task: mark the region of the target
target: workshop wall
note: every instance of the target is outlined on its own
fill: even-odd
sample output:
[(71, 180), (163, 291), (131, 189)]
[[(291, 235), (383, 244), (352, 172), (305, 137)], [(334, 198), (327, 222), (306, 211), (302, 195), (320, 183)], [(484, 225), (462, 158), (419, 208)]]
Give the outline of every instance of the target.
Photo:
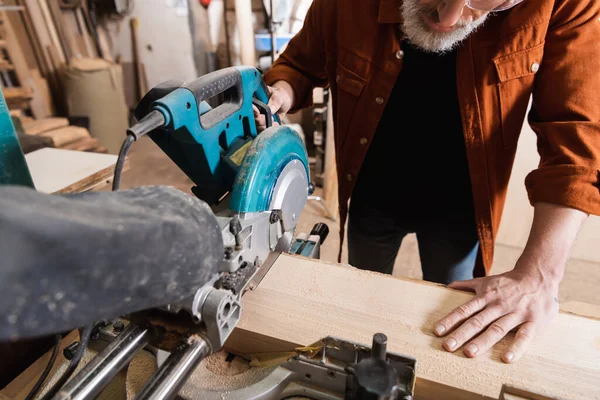
[(122, 18), (115, 18), (107, 22), (106, 26), (114, 57), (125, 64), (133, 62), (134, 58), (130, 20), (135, 17), (139, 21), (138, 38), (140, 61), (144, 66), (148, 88), (150, 88), (164, 81), (172, 79), (178, 79), (189, 81), (197, 78), (189, 17), (188, 0), (131, 0), (132, 4), (131, 12)]

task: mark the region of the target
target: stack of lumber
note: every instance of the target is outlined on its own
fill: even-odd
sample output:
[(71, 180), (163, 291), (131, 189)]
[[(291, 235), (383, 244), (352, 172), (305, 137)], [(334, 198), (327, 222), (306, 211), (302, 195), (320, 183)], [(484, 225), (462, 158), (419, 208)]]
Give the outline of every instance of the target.
[(54, 117), (39, 119), (34, 119), (25, 117), (20, 119), (25, 135), (39, 136), (49, 139), (51, 143), (51, 147), (71, 150), (75, 150), (88, 152), (107, 153), (107, 149), (102, 146), (99, 141), (91, 136), (89, 131), (85, 128), (69, 124), (69, 119)]

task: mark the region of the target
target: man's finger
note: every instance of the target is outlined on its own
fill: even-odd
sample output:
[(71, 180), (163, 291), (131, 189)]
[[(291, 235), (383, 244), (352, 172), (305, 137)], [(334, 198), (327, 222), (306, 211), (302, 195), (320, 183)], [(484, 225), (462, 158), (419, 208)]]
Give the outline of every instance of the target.
[(491, 324), (484, 333), (468, 344), (464, 349), (465, 354), (469, 357), (473, 357), (484, 353), (508, 334), (508, 333), (522, 322), (521, 317), (517, 314), (513, 313), (504, 316)]
[(535, 322), (527, 322), (522, 325), (516, 332), (514, 340), (506, 352), (502, 357), (502, 360), (507, 363), (513, 363), (519, 360), (525, 352), (531, 341), (535, 335), (537, 328)]
[(460, 281), (456, 281), (449, 284), (448, 287), (453, 289), (460, 290), (472, 291), (476, 291), (477, 288), (480, 282), (480, 278), (475, 278), (475, 279)]
[(266, 118), (264, 115), (260, 114), (258, 115), (260, 116), (255, 117), (255, 119), (258, 131), (262, 131), (262, 130), (266, 129)]
[(445, 317), (435, 324), (434, 333), (439, 336), (443, 336), (450, 332), (460, 323), (466, 320), (483, 309), (486, 305), (486, 301), (481, 297), (475, 297), (470, 301), (455, 309)]
[(270, 97), (268, 104), (271, 110), (272, 114), (273, 114), (277, 113), (280, 109), (282, 105), (282, 100), (278, 94), (277, 96), (277, 92), (273, 92), (275, 93)]
[(261, 115), (259, 109), (253, 104), (252, 106), (254, 114), (254, 117), (257, 118)]
[[(457, 329), (450, 334), (443, 344), (444, 348), (448, 351), (454, 351), (459, 348), (465, 343), (470, 340), (499, 318), (503, 316), (503, 310), (499, 307), (492, 306), (485, 308), (482, 312), (477, 313), (467, 320)], [(476, 349), (473, 353), (477, 353)]]

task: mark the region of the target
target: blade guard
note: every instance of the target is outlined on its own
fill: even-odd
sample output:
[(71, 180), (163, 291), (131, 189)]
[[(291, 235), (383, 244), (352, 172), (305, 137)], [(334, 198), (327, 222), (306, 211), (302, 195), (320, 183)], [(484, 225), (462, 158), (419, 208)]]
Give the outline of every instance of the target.
[[(273, 197), (273, 193), (280, 175), (286, 165), (295, 160), (301, 162), (305, 169), (308, 182), (310, 182), (310, 174), (308, 166), (308, 158), (305, 146), (299, 134), (287, 126), (274, 126), (267, 129), (257, 136), (249, 148), (236, 175), (229, 205), (231, 210), (242, 213), (270, 211), (270, 207)], [(306, 195), (309, 196), (309, 189), (307, 184)]]

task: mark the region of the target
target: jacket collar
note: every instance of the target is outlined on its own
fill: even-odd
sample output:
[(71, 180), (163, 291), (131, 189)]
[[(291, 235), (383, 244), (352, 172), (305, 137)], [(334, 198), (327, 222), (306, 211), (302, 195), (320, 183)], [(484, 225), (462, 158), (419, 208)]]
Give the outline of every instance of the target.
[(380, 4), (378, 18), (378, 23), (400, 23), (401, 19), (400, 10), (401, 0), (380, 0)]

